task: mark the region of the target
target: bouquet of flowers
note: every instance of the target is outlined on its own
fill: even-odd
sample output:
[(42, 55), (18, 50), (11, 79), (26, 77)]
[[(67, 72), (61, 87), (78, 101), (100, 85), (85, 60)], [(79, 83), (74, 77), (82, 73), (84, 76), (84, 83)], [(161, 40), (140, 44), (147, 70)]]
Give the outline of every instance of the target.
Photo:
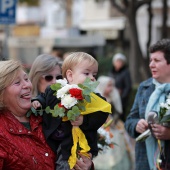
[[(51, 85), (51, 88), (54, 92), (54, 94), (58, 100), (58, 103), (51, 109), (48, 105), (45, 110), (45, 112), (50, 114), (51, 113), (53, 117), (61, 117), (62, 121), (75, 120), (77, 116), (82, 115), (90, 114), (100, 110), (100, 111), (107, 112), (111, 113), (111, 105), (107, 102), (95, 94), (94, 92), (99, 82), (95, 81), (91, 81), (89, 78), (85, 78), (87, 79), (81, 84), (75, 85), (77, 84), (68, 84), (66, 79), (62, 79), (58, 80), (55, 84)], [(77, 155), (77, 148), (79, 148), (81, 154), (83, 154), (88, 157), (89, 157), (88, 151), (90, 150), (87, 140), (83, 132), (79, 127), (75, 126), (73, 126), (72, 131), (73, 141), (73, 145), (71, 149), (71, 157), (70, 155), (68, 162), (71, 170), (73, 168), (76, 163)], [(40, 110), (38, 114), (42, 115), (44, 111)], [(34, 110), (33, 113), (35, 113)]]
[(91, 103), (92, 92), (94, 92), (99, 83), (99, 82), (96, 81), (94, 82), (87, 78), (84, 82), (83, 84), (77, 84), (79, 85), (71, 84), (73, 85), (67, 84), (67, 79), (60, 79), (59, 81), (58, 79), (56, 84), (51, 85), (51, 89), (55, 91), (54, 95), (56, 95), (56, 98), (60, 100), (60, 103), (59, 103), (55, 106), (53, 110), (48, 106), (46, 109), (47, 114), (48, 113), (50, 113), (55, 117), (57, 117), (58, 116), (63, 118), (63, 120), (75, 120), (77, 116), (79, 116), (81, 112), (85, 111), (86, 110), (85, 107), (86, 103)]
[[(154, 123), (161, 124), (164, 126), (166, 126), (170, 127), (170, 93), (167, 97), (166, 101), (162, 103), (160, 103), (160, 109), (159, 113), (155, 112), (156, 111), (151, 111), (148, 115), (148, 122), (149, 126)], [(151, 128), (150, 128), (144, 132), (136, 138), (136, 141), (143, 141), (148, 137), (151, 135)]]
[(101, 127), (99, 128), (97, 132), (98, 132), (98, 147), (100, 151), (104, 152), (109, 148), (114, 148), (114, 143), (112, 141), (113, 135), (110, 130), (110, 125), (113, 121), (113, 119), (111, 119)]

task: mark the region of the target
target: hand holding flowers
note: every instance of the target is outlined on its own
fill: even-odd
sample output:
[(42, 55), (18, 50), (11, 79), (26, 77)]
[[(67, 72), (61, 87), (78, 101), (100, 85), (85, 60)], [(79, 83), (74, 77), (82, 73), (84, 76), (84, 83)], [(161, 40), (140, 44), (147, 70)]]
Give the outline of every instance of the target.
[(154, 111), (149, 112), (148, 116), (148, 120), (147, 120), (149, 125), (149, 129), (144, 132), (136, 138), (136, 141), (143, 141), (152, 134), (152, 127), (154, 127), (150, 125), (157, 123), (155, 124), (159, 124), (166, 127), (170, 127), (170, 93), (167, 97), (166, 101), (162, 103), (160, 103), (160, 111), (158, 113)]

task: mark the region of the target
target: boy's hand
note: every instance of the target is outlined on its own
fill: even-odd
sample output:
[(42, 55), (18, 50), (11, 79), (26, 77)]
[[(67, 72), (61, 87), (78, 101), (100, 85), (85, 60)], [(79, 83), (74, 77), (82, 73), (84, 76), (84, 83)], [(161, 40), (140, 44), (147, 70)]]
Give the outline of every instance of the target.
[(32, 105), (34, 108), (35, 109), (39, 108), (40, 106), (41, 108), (41, 105), (39, 101), (34, 101), (33, 100)]
[(74, 126), (78, 126), (82, 125), (83, 121), (83, 115), (79, 115), (75, 120), (76, 121), (71, 121), (71, 124)]

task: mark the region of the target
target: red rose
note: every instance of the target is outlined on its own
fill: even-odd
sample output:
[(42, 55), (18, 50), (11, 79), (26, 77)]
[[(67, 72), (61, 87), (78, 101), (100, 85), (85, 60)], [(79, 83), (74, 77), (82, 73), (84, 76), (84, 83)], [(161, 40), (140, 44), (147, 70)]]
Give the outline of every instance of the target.
[(69, 90), (69, 92), (71, 95), (71, 97), (74, 97), (79, 100), (83, 100), (82, 91), (81, 89), (73, 88)]

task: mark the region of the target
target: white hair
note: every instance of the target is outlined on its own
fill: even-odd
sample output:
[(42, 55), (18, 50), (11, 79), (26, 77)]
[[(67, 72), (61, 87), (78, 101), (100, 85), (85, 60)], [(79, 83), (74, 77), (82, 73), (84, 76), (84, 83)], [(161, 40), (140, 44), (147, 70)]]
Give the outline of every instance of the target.
[(121, 98), (118, 90), (115, 86), (115, 80), (113, 78), (106, 76), (101, 76), (96, 80), (99, 81), (99, 86), (98, 84), (97, 91), (103, 96), (104, 96), (104, 92), (106, 88), (108, 83), (110, 82), (108, 81), (112, 81), (113, 85), (113, 89), (109, 96), (109, 98), (107, 98), (107, 101), (113, 104), (114, 108), (120, 113), (122, 113), (122, 107)]
[(112, 61), (113, 62), (117, 61), (115, 60), (120, 60), (124, 62), (125, 64), (127, 61), (126, 56), (121, 53), (118, 53), (114, 55)]

